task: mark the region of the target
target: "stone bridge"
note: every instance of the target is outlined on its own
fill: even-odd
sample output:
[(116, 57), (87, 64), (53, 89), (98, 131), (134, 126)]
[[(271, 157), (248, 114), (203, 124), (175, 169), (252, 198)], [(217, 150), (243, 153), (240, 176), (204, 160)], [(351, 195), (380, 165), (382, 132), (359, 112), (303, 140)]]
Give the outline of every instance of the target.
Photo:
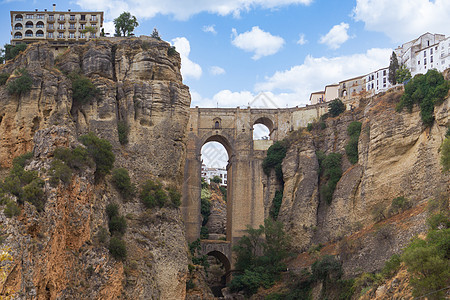
[[(187, 131), (188, 133), (186, 159), (184, 173), (183, 198), (181, 207), (186, 228), (186, 235), (189, 243), (200, 237), (201, 219), (201, 167), (202, 163), (201, 152), (202, 147), (206, 142), (215, 141), (221, 143), (227, 151), (229, 160), (227, 167), (227, 221), (226, 236), (229, 243), (229, 250), (245, 233), (245, 229), (249, 226), (256, 228), (262, 224), (267, 214), (264, 209), (264, 188), (263, 181), (265, 177), (262, 168), (262, 162), (266, 154), (266, 151), (274, 141), (283, 140), (291, 131), (304, 127), (327, 111), (327, 106), (322, 104), (300, 108), (296, 107), (283, 109), (225, 108), (191, 108)], [(253, 128), (254, 124), (264, 124), (270, 130), (270, 140), (253, 140)], [(231, 267), (234, 263), (231, 253), (221, 253), (227, 258)], [(218, 248), (215, 252), (222, 252)], [(210, 244), (206, 242), (205, 247)]]

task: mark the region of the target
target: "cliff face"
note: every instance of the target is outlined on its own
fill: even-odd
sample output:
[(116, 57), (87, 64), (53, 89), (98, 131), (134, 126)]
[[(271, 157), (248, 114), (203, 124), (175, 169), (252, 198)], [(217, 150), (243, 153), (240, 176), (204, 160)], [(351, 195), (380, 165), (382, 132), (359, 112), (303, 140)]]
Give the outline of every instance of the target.
[[(0, 163), (2, 167), (9, 167), (13, 158), (33, 149), (34, 158), (26, 168), (39, 171), (39, 176), (45, 181), (55, 146), (77, 146), (77, 136), (90, 132), (111, 142), (116, 158), (115, 167), (127, 168), (134, 183), (138, 184), (147, 179), (157, 179), (168, 185), (181, 186), (185, 146), (185, 135), (190, 99), (188, 87), (183, 85), (180, 72), (180, 58), (178, 54), (168, 55), (169, 44), (150, 38), (117, 39), (94, 40), (83, 46), (75, 46), (56, 58), (46, 44), (34, 44), (12, 61), (1, 67), (0, 72), (13, 74), (17, 68), (25, 68), (33, 79), (32, 91), (20, 96), (9, 96), (4, 85), (0, 89)], [(95, 183), (92, 170), (86, 169), (73, 175), (70, 184), (53, 188), (46, 182), (44, 190), (47, 201), (43, 211), (39, 212), (26, 202), (19, 217), (6, 218), (1, 208), (0, 216), (6, 236), (5, 244), (10, 247), (15, 262), (4, 286), (12, 287), (19, 299), (68, 299), (117, 299), (179, 299), (184, 298), (188, 259), (183, 225), (178, 209), (170, 208), (146, 210), (137, 198), (125, 202), (106, 176), (105, 182)], [(119, 211), (127, 220), (127, 230), (124, 236), (128, 252), (127, 261), (121, 262), (111, 257), (106, 246), (98, 241), (99, 232), (108, 226), (105, 206), (113, 202), (119, 204)], [(72, 101), (72, 84), (68, 76), (73, 71), (88, 77), (99, 91), (91, 103), (82, 104)], [(129, 127), (128, 144), (120, 145), (117, 130), (119, 120)]]
[[(385, 216), (394, 197), (404, 196), (411, 201), (413, 208), (436, 196), (439, 191), (443, 191), (444, 197), (448, 197), (449, 174), (442, 174), (439, 162), (439, 148), (444, 138), (449, 122), (450, 100), (435, 108), (436, 120), (431, 128), (423, 128), (418, 107), (411, 112), (395, 112), (395, 106), (402, 93), (398, 91), (392, 91), (384, 95), (367, 100), (354, 112), (347, 112), (336, 118), (326, 120), (326, 129), (316, 129), (312, 133), (304, 132), (300, 137), (293, 141), (283, 162), (283, 172), (285, 182), (283, 200), (279, 217), (292, 237), (297, 250), (304, 251), (313, 244), (333, 242), (374, 223), (372, 211), (382, 208)], [(385, 260), (405, 246), (414, 235), (425, 230), (426, 209), (391, 224), (386, 228), (360, 240), (358, 245), (344, 260), (344, 269), (348, 275), (362, 270), (370, 272), (380, 268)], [(337, 152), (343, 154), (342, 167), (343, 175), (338, 183), (330, 205), (319, 200), (319, 167), (315, 151), (323, 151), (327, 154)], [(345, 146), (349, 140), (346, 127), (353, 121), (362, 122), (362, 128), (358, 143), (359, 161), (354, 166), (349, 162), (345, 153)]]

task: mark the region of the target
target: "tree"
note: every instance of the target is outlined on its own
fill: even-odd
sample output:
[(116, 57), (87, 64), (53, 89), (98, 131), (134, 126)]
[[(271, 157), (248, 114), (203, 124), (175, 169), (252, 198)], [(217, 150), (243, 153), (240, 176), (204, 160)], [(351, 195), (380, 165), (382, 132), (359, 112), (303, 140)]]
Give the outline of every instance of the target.
[(156, 39), (161, 40), (161, 38), (160, 38), (158, 30), (155, 28), (154, 27), (151, 37)]
[(133, 16), (128, 12), (123, 12), (120, 16), (114, 19), (115, 31), (115, 35), (118, 36), (130, 36), (134, 30), (139, 25), (135, 16)]
[(396, 72), (396, 79), (398, 83), (402, 83), (411, 79), (411, 74), (409, 70), (406, 66), (402, 64), (398, 70)]
[(329, 103), (328, 106), (328, 112), (331, 117), (335, 117), (345, 111), (345, 105), (341, 100), (337, 98)]
[(450, 170), (450, 137), (446, 137), (448, 138), (445, 138), (442, 145), (441, 146), (441, 163), (443, 167), (443, 172), (446, 172)]
[(222, 180), (219, 176), (215, 175), (210, 181), (215, 183), (220, 184), (222, 183)]
[(390, 63), (388, 73), (388, 80), (391, 84), (395, 85), (397, 82), (396, 76), (396, 72), (399, 68), (399, 65), (397, 57), (394, 51), (393, 51), (391, 56), (390, 59)]

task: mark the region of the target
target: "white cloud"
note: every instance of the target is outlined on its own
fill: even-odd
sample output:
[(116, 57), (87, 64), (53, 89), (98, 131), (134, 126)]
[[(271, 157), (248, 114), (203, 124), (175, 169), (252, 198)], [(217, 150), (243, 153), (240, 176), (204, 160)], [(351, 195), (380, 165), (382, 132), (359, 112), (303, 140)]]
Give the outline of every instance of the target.
[(231, 14), (238, 17), (241, 12), (249, 11), (254, 8), (272, 9), (284, 6), (295, 5), (309, 5), (314, 0), (217, 0), (213, 1), (209, 0), (188, 0), (184, 1), (174, 0), (168, 0), (164, 1), (156, 0), (98, 0), (94, 1), (88, 0), (76, 0), (76, 4), (87, 10), (100, 10), (105, 11), (106, 15), (114, 18), (124, 11), (129, 11), (138, 18), (151, 18), (159, 14), (168, 15), (172, 15), (179, 20), (186, 20), (194, 15), (202, 12), (206, 12), (223, 16)]
[(389, 59), (392, 49), (383, 49), (375, 48), (369, 50), (365, 53), (329, 58), (323, 57), (317, 58), (310, 56), (306, 57), (303, 64), (291, 67), (289, 70), (280, 71), (276, 72), (273, 76), (266, 78), (264, 82), (257, 83), (255, 86), (255, 91), (259, 91), (282, 92), (276, 95), (280, 100), (281, 104), (287, 104), (291, 106), (308, 104), (310, 93), (315, 91), (322, 90), (326, 85), (334, 83), (350, 78), (366, 74), (372, 71), (389, 65)]
[(309, 42), (305, 39), (305, 33), (304, 35), (303, 33), (299, 35), (299, 41), (298, 39), (297, 44), (302, 45), (304, 45)]
[(234, 38), (232, 41), (233, 45), (247, 52), (255, 52), (251, 59), (257, 60), (264, 56), (272, 55), (278, 52), (282, 47), (284, 43), (284, 39), (278, 36), (274, 36), (269, 33), (262, 30), (257, 26), (253, 26), (251, 31), (243, 32), (245, 33), (237, 34), (237, 30), (233, 28), (232, 31)]
[(203, 26), (202, 30), (207, 33), (211, 33), (215, 35), (217, 34), (217, 31), (215, 29), (215, 25), (207, 25)]
[(111, 38), (113, 35), (114, 37), (115, 31), (115, 27), (114, 22), (110, 21), (111, 22), (105, 22), (104, 21), (103, 26), (105, 33), (110, 33)]
[(384, 33), (394, 41), (401, 43), (406, 42), (426, 32), (447, 34), (450, 33), (450, 1), (446, 0), (397, 0), (393, 1), (389, 0), (357, 0), (356, 6), (353, 10), (353, 18), (357, 21), (361, 21), (365, 23), (365, 29)]
[(202, 72), (202, 68), (196, 63), (195, 63), (189, 59), (190, 49), (190, 44), (188, 40), (184, 37), (179, 37), (172, 39), (172, 43), (176, 48), (180, 55), (181, 59), (181, 73), (184, 78), (191, 77), (197, 79), (201, 78)]
[(212, 66), (210, 69), (210, 73), (213, 75), (221, 75), (226, 73), (226, 71), (222, 68), (218, 66)]
[(326, 44), (329, 48), (333, 49), (337, 49), (345, 42), (349, 39), (349, 36), (347, 32), (349, 28), (349, 24), (343, 22), (339, 24), (332, 27), (328, 33), (320, 38), (319, 43)]

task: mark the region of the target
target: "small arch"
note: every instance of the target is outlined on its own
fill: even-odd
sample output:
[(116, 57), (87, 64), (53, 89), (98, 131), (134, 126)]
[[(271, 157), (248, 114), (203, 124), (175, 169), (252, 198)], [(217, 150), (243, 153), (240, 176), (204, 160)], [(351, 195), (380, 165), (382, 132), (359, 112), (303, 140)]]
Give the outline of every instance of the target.
[(216, 117), (216, 118), (213, 119), (213, 125), (214, 123), (213, 129), (221, 129), (222, 127), (221, 123), (221, 119)]
[(44, 32), (42, 30), (38, 30), (36, 33), (36, 37), (44, 37)]
[(33, 26), (34, 26), (32, 21), (27, 21), (25, 25), (26, 28), (33, 28)]
[(269, 140), (271, 135), (273, 131), (274, 125), (271, 119), (267, 117), (260, 117), (254, 122), (253, 127), (253, 140), (261, 140), (259, 139)]
[(215, 250), (208, 253), (207, 254), (208, 256), (212, 256), (216, 258), (224, 265), (226, 273), (228, 273), (229, 272), (231, 268), (231, 264), (226, 255), (219, 251)]
[(347, 95), (347, 91), (344, 89), (342, 92), (341, 97), (346, 97)]
[(40, 22), (37, 22), (36, 27), (37, 28), (44, 28), (44, 23), (42, 21), (38, 21)]
[(260, 117), (254, 122), (254, 126), (256, 124), (262, 124), (266, 126), (269, 130), (271, 132), (273, 131), (274, 125), (273, 121), (270, 118), (266, 117)]
[(14, 39), (22, 39), (22, 37), (23, 37), (21, 32), (16, 32), (14, 35)]
[(27, 30), (25, 33), (25, 37), (33, 37), (33, 33), (32, 30)]
[(23, 16), (20, 14), (19, 14), (15, 16), (15, 21), (22, 21), (23, 20)]
[(17, 30), (22, 30), (23, 28), (23, 27), (22, 23), (17, 23), (16, 25), (15, 23), (14, 29)]

